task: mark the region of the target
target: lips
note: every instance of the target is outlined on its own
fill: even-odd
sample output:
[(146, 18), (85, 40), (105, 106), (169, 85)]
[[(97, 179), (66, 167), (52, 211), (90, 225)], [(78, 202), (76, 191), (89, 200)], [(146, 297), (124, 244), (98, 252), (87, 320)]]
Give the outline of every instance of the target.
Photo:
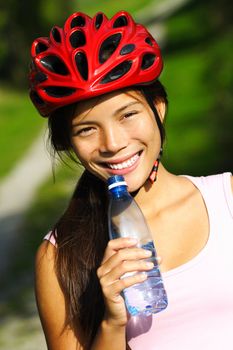
[(119, 170), (126, 169), (131, 167), (136, 163), (139, 158), (139, 153), (136, 154), (132, 156), (133, 157), (127, 159), (122, 162), (115, 163), (117, 162), (111, 163), (107, 163), (107, 167), (113, 170)]

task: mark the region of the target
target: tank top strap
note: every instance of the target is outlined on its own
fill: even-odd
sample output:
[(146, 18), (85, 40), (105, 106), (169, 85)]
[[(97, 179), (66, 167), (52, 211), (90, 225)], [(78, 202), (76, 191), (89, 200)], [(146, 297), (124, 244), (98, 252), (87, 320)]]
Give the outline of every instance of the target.
[(56, 239), (55, 235), (53, 231), (48, 232), (46, 235), (45, 235), (43, 239), (48, 241), (53, 245), (56, 247), (57, 246)]
[(189, 176), (185, 176), (198, 188), (202, 195), (205, 201), (207, 207), (213, 212), (217, 214), (223, 213), (227, 214), (233, 218), (233, 196), (231, 186), (231, 175), (230, 171), (225, 173), (207, 176), (195, 177)]
[(224, 173), (223, 175), (223, 179), (224, 193), (227, 204), (229, 208), (229, 211), (231, 215), (231, 216), (233, 220), (233, 194), (232, 189), (231, 178), (232, 174), (230, 173)]

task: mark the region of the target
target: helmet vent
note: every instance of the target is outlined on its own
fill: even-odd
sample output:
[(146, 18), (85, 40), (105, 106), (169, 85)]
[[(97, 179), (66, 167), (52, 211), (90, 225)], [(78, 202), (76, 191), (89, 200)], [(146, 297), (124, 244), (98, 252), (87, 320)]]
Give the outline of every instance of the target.
[(142, 61), (141, 68), (143, 70), (144, 70), (152, 66), (155, 60), (156, 56), (153, 54), (145, 54)]
[(38, 42), (36, 46), (36, 54), (39, 54), (47, 50), (48, 48), (44, 43), (40, 42)]
[(76, 17), (72, 19), (71, 24), (71, 28), (80, 27), (84, 27), (86, 22), (85, 23), (85, 18), (79, 15), (79, 16)]
[(45, 74), (42, 72), (37, 72), (35, 76), (35, 80), (37, 83), (41, 83), (47, 80), (47, 78), (46, 74)]
[(85, 45), (86, 44), (86, 40), (85, 36), (83, 32), (79, 30), (78, 30), (74, 32), (73, 32), (70, 37), (70, 42), (73, 48), (77, 48)]
[(120, 33), (118, 33), (110, 36), (103, 42), (100, 48), (99, 55), (99, 62), (102, 64), (112, 55), (118, 46), (122, 37)]
[(57, 43), (61, 43), (61, 36), (59, 30), (55, 27), (54, 27), (51, 32), (53, 38)]
[(99, 29), (103, 21), (103, 15), (104, 14), (100, 13), (96, 16), (95, 24), (95, 28), (98, 29)]
[(147, 37), (145, 40), (145, 42), (149, 44), (151, 46), (153, 46), (153, 43), (150, 37)]
[(125, 45), (122, 49), (121, 48), (120, 55), (125, 55), (131, 53), (133, 50), (134, 52), (135, 46), (134, 44), (129, 44)]
[(66, 87), (50, 86), (52, 87), (48, 87), (44, 88), (44, 90), (48, 95), (52, 97), (59, 98), (69, 96), (73, 94), (76, 90), (76, 89)]
[(69, 70), (68, 72), (67, 68), (61, 59), (56, 56), (52, 55), (48, 56), (46, 56), (40, 60), (42, 65), (48, 70), (54, 73), (61, 75), (67, 75), (69, 74)]
[(123, 27), (128, 25), (128, 21), (126, 17), (126, 16), (123, 15), (119, 17), (114, 21), (113, 28), (116, 28)]
[(77, 52), (75, 56), (75, 60), (77, 68), (83, 79), (86, 80), (88, 79), (88, 64), (86, 56), (83, 52)]
[(118, 65), (111, 71), (101, 80), (101, 84), (103, 84), (111, 82), (116, 80), (120, 78), (126, 74), (130, 69), (132, 65), (132, 61), (126, 61)]

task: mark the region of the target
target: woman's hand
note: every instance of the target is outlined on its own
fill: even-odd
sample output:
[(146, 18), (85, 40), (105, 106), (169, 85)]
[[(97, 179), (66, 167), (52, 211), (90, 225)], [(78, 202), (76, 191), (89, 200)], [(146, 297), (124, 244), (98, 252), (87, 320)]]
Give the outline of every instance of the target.
[[(127, 313), (123, 299), (120, 293), (126, 288), (146, 280), (147, 276), (143, 271), (151, 270), (155, 265), (145, 260), (151, 256), (151, 251), (136, 247), (137, 242), (135, 239), (127, 238), (118, 238), (113, 240), (110, 240), (107, 246), (101, 266), (98, 268), (97, 273), (102, 289), (105, 301), (106, 310), (105, 315), (105, 320), (109, 325), (116, 326), (125, 326), (127, 322)], [(138, 273), (127, 276), (123, 276), (127, 273), (134, 272), (137, 271)]]

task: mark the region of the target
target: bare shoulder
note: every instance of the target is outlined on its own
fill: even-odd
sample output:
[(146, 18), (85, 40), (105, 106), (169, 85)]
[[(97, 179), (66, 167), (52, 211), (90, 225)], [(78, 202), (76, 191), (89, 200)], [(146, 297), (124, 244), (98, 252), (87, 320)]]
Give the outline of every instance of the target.
[(56, 247), (49, 243), (49, 241), (45, 240), (44, 240), (39, 247), (36, 254), (36, 267), (38, 263), (42, 268), (43, 263), (50, 264), (51, 264), (54, 266), (56, 250)]
[(79, 350), (83, 349), (80, 344), (78, 339), (75, 336), (72, 330), (64, 327), (66, 316), (65, 300), (57, 278), (55, 266), (56, 252), (56, 247), (47, 241), (43, 241), (39, 247), (36, 255), (35, 264), (35, 290), (38, 309), (47, 344), (50, 350), (61, 350), (65, 349), (74, 350)]

